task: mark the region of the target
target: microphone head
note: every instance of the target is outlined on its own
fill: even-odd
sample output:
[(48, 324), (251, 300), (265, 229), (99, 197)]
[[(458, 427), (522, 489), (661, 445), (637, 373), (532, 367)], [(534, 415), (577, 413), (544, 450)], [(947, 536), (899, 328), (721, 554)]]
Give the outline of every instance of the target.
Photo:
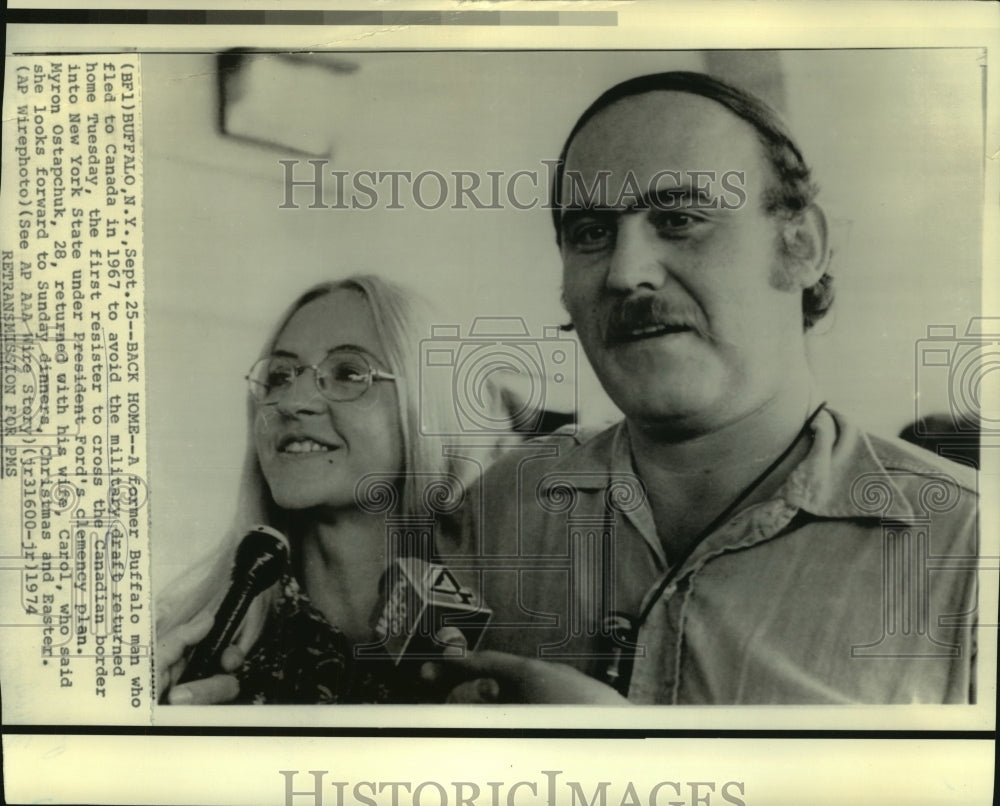
[(437, 636), (442, 627), (455, 627), (461, 632), (468, 650), (475, 649), (492, 616), (492, 612), (471, 588), (461, 584), (448, 568), (440, 564), (409, 556), (397, 558), (387, 571), (386, 602), (374, 630), (380, 644), (397, 665), (403, 660), (438, 659), (446, 645), (439, 642)]
[(233, 581), (242, 578), (248, 581), (254, 593), (261, 592), (279, 580), (287, 567), (290, 553), (290, 545), (286, 536), (274, 528), (264, 525), (257, 525), (250, 530), (241, 541), (236, 551), (232, 575)]

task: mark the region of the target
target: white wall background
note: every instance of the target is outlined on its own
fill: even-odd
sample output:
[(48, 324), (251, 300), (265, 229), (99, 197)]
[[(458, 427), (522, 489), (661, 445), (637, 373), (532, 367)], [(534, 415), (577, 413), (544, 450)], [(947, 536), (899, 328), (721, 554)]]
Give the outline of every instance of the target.
[[(151, 498), (155, 584), (160, 587), (220, 537), (233, 511), (236, 474), (244, 446), (244, 375), (278, 313), (298, 292), (316, 281), (369, 270), (409, 282), (439, 302), (447, 322), (467, 326), (476, 315), (521, 315), (533, 331), (565, 320), (558, 301), (560, 267), (547, 211), (349, 210), (282, 210), (281, 160), (291, 155), (223, 138), (216, 131), (217, 102), (213, 55), (143, 56), (146, 286)], [(779, 64), (778, 97), (822, 188), (821, 199), (834, 225), (837, 304), (813, 341), (814, 370), (830, 401), (880, 433), (895, 433), (914, 416), (914, 349), (930, 324), (964, 325), (980, 308), (983, 130), (979, 54), (971, 50), (752, 52), (707, 61), (727, 65), (731, 79)], [(346, 55), (360, 66), (355, 74), (329, 77), (330, 92), (307, 99), (327, 111), (334, 149), (331, 170), (541, 171), (540, 160), (554, 158), (577, 115), (601, 92), (623, 78), (664, 69), (700, 69), (707, 59), (701, 53), (371, 53)], [(591, 377), (581, 379), (582, 418), (593, 423), (613, 416), (613, 409)], [(921, 391), (928, 411), (947, 408), (947, 387), (940, 382)]]

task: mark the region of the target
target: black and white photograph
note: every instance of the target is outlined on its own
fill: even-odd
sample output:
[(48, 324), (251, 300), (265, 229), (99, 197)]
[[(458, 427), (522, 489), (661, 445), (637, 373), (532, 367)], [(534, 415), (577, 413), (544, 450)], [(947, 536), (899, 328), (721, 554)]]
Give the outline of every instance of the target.
[[(62, 735), (63, 771), (80, 752), (120, 753), (141, 737), (158, 758), (148, 780), (170, 780), (168, 757), (207, 784), (144, 795), (140, 765), (107, 791), (95, 780), (80, 801), (174, 803), (592, 803), (797, 804), (810, 769), (845, 779), (809, 802), (988, 803), (991, 777), (952, 779), (992, 756), (996, 712), (998, 357), (995, 77), (987, 36), (761, 39), (666, 35), (657, 47), (618, 3), (509, 10), (468, 7), (316, 19), (262, 16), (270, 36), (232, 25), (143, 25), (138, 46), (114, 40), (115, 26), (91, 26), (50, 46), (36, 29), (7, 45), (4, 114), (2, 675), (5, 754), (48, 759), (35, 731)], [(223, 762), (245, 779), (233, 792), (207, 781), (210, 757), (221, 749)], [(18, 766), (9, 791), (63, 799), (65, 787), (33, 784)], [(866, 789), (849, 773), (882, 752), (887, 760)]]
[[(968, 189), (982, 184), (980, 54), (968, 49), (811, 52), (253, 54), (149, 57), (143, 61), (148, 358), (152, 481), (168, 523), (153, 526), (159, 684), (167, 703), (380, 703), (447, 702), (753, 705), (975, 703), (976, 584), (977, 526), (977, 399), (999, 320), (980, 317), (981, 200)], [(186, 650), (200, 645), (230, 584), (239, 541), (259, 524), (278, 531), (276, 566), (242, 630), (214, 649), (213, 665), (185, 675)], [(436, 590), (459, 610), (430, 612)]]

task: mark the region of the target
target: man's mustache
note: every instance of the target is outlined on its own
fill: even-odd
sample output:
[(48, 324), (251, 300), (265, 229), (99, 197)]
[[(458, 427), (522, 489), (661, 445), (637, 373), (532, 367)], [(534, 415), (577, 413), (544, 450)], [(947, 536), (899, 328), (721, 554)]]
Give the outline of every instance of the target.
[(632, 340), (646, 336), (688, 330), (694, 331), (703, 336), (708, 336), (708, 329), (701, 311), (689, 302), (675, 301), (651, 294), (646, 294), (638, 296), (627, 297), (618, 302), (610, 312), (605, 329), (605, 341), (609, 343)]

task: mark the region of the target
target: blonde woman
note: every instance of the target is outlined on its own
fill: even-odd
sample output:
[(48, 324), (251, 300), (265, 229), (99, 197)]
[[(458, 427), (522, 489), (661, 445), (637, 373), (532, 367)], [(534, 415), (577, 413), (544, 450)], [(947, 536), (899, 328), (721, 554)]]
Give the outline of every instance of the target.
[[(456, 479), (460, 470), (446, 458), (439, 435), (454, 415), (450, 389), (433, 390), (418, 400), (419, 343), (428, 333), (428, 318), (411, 293), (375, 276), (358, 276), (309, 289), (287, 310), (248, 376), (249, 437), (234, 521), (224, 545), (200, 581), (175, 586), (158, 602), (157, 693), (168, 703), (258, 702), (269, 703), (381, 702), (411, 698), (416, 679), (404, 679), (387, 659), (354, 658), (353, 647), (374, 642), (373, 624), (381, 603), (380, 583), (390, 561), (385, 521), (359, 505), (355, 489), (366, 478), (388, 479), (388, 492), (398, 503), (397, 514), (425, 512), (426, 479)], [(257, 524), (272, 526), (289, 537), (291, 549), (288, 572), (254, 603), (234, 643), (222, 653), (220, 674), (178, 685), (189, 649), (208, 633), (213, 615), (229, 584), (229, 573), (237, 543)]]

